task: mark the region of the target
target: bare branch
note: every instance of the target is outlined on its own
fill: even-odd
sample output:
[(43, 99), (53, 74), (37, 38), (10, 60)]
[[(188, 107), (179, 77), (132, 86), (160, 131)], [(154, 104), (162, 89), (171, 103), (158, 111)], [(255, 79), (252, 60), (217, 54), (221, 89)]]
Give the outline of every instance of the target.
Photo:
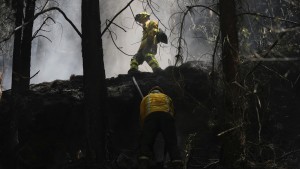
[(13, 34), (17, 31), (31, 22), (32, 22), (39, 16), (49, 11), (56, 10), (60, 12), (64, 17), (71, 25), (73, 28), (82, 39), (82, 34), (80, 32), (74, 24), (66, 15), (60, 8), (56, 7), (52, 7), (50, 8), (49, 8), (35, 14), (33, 18), (32, 18), (27, 22), (21, 25), (14, 29), (14, 31), (10, 33), (10, 35), (6, 38), (1, 41), (0, 42), (1, 43), (6, 41), (10, 39)]
[(293, 58), (289, 58), (286, 57), (282, 58), (251, 58), (248, 60), (255, 62), (269, 62), (280, 61), (278, 62), (287, 61), (300, 61), (300, 58), (295, 58), (297, 57)]
[(205, 169), (210, 168), (210, 167), (219, 163), (219, 160), (217, 160), (215, 161), (210, 163), (203, 167), (203, 169)]
[(236, 16), (247, 15), (258, 16), (260, 17), (267, 18), (275, 20), (277, 20), (290, 23), (294, 24), (299, 25), (300, 23), (294, 21), (288, 20), (281, 18), (277, 17), (273, 17), (257, 13), (245, 12), (246, 13), (241, 13)]
[[(125, 29), (113, 22), (112, 23), (112, 24), (118, 27), (124, 31), (125, 32), (127, 32)], [(111, 21), (107, 19), (106, 21), (110, 21), (109, 22)]]
[(215, 89), (214, 91), (215, 84), (215, 80), (214, 82), (215, 78), (215, 56), (217, 51), (218, 45), (218, 44), (220, 37), (221, 32), (219, 29), (218, 34), (216, 40), (216, 41), (212, 57), (212, 66), (211, 79), (212, 83), (211, 88), (211, 95), (215, 95), (214, 94)]
[[(117, 40), (117, 35), (112, 31), (109, 29), (107, 29), (109, 32), (111, 38), (113, 42), (113, 43), (118, 50), (124, 54), (128, 56), (133, 56), (135, 55), (131, 55), (126, 53), (122, 50), (121, 49), (116, 43), (112, 35), (113, 32), (116, 37)], [(126, 32), (126, 30), (120, 26), (112, 22), (111, 21), (107, 20), (106, 19), (106, 23), (107, 25), (107, 21), (109, 21), (110, 22), (121, 29)]]
[(290, 82), (287, 78), (283, 76), (279, 73), (272, 69), (262, 64), (261, 66), (267, 70), (271, 71), (272, 72), (281, 78), (289, 82)]
[(184, 23), (186, 16), (193, 8), (200, 7), (208, 9), (215, 13), (218, 17), (219, 15), (219, 13), (211, 8), (207, 6), (201, 5), (196, 5), (192, 6), (186, 6), (187, 8), (184, 13), (183, 16), (181, 23), (180, 29), (180, 33), (178, 41), (178, 45), (177, 49), (178, 51), (176, 56), (175, 56), (176, 58), (175, 67), (179, 61), (182, 60), (182, 49), (181, 45), (183, 38), (182, 39), (183, 33), (183, 29)]
[(121, 49), (116, 43), (112, 35), (113, 32), (109, 29), (107, 29), (109, 32), (111, 38), (113, 42), (113, 43), (118, 50), (124, 54), (128, 56), (133, 56), (135, 55), (131, 55), (126, 53), (122, 50)]
[(46, 36), (42, 35), (38, 35), (34, 37), (33, 37), (32, 41), (34, 38), (40, 37), (44, 37), (45, 38), (52, 43), (51, 39), (50, 39)]
[(37, 75), (40, 71), (40, 70), (37, 72), (32, 76), (29, 78), (31, 79)]
[[(279, 38), (269, 47), (268, 51), (264, 54), (262, 58), (265, 58), (278, 43), (281, 38), (285, 35), (285, 33), (281, 33), (283, 34), (280, 34)], [(244, 79), (244, 83), (245, 81), (249, 75), (253, 73), (262, 63), (262, 61), (261, 61), (251, 69), (247, 74)]]
[[(255, 106), (256, 113), (257, 117), (258, 127), (258, 142), (260, 145), (261, 141), (261, 135), (262, 127), (260, 114), (257, 106)], [(255, 96), (257, 100), (257, 103), (258, 105), (260, 101), (258, 96), (256, 94)]]
[(193, 8), (200, 7), (205, 8), (213, 12), (218, 16), (221, 15), (219, 13), (210, 7), (203, 5), (196, 5), (192, 6), (185, 6), (189, 9), (187, 10), (191, 10)]
[(49, 0), (47, 0), (43, 6), (41, 10), (42, 11), (43, 11), (49, 2)]
[(288, 157), (289, 156), (293, 154), (299, 153), (300, 151), (300, 149), (296, 149), (298, 150), (294, 150), (290, 152), (284, 154), (280, 157), (275, 160), (278, 161), (279, 161), (283, 159)]
[[(153, 10), (152, 8), (153, 4), (152, 6), (150, 2), (149, 4), (149, 0), (147, 0), (147, 3), (149, 7), (153, 14), (163, 26), (164, 28), (165, 26), (165, 29), (169, 30), (161, 21), (159, 18), (158, 16), (157, 18), (157, 16)], [(156, 10), (154, 7), (153, 8)]]
[(71, 25), (73, 28), (82, 39), (82, 34), (80, 32), (74, 24), (66, 15), (60, 8), (56, 7), (52, 7), (50, 8), (49, 8), (36, 14), (35, 14), (34, 18), (30, 21), (28, 22), (32, 22), (34, 20), (40, 15), (49, 11), (56, 10), (60, 12), (64, 17)]
[(47, 20), (49, 19), (53, 21), (55, 23), (54, 19), (50, 17), (47, 17), (43, 22), (39, 28), (34, 34), (32, 38), (33, 39), (36, 37), (39, 32), (40, 31), (41, 31), (43, 26), (45, 25)]
[(128, 4), (115, 15), (109, 23), (104, 29), (102, 33), (101, 32), (101, 37), (102, 37), (104, 33), (105, 33), (116, 18), (116, 17), (122, 13), (129, 5), (130, 7), (130, 4), (135, 0), (131, 0)]

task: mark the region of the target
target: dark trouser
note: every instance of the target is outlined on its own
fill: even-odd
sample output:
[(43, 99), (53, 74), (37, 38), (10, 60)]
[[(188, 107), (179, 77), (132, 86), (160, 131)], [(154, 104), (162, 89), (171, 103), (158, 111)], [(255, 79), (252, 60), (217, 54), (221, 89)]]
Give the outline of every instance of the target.
[(152, 157), (153, 153), (152, 149), (153, 149), (154, 142), (158, 133), (161, 132), (164, 138), (166, 148), (168, 152), (171, 159), (172, 160), (181, 160), (181, 158), (179, 150), (177, 146), (177, 139), (175, 127), (174, 119), (169, 113), (163, 112), (154, 112), (149, 115), (145, 119), (142, 133), (141, 138), (140, 146), (141, 156), (143, 156)]

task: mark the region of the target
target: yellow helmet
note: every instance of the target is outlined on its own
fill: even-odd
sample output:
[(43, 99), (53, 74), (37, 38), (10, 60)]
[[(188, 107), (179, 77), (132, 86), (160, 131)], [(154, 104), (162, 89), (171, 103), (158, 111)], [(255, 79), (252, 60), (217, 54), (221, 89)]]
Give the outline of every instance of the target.
[(157, 90), (161, 92), (161, 93), (165, 93), (164, 92), (162, 88), (158, 86), (155, 86), (151, 88), (149, 92), (150, 93), (151, 93)]
[(142, 12), (140, 13), (135, 16), (135, 21), (140, 22), (143, 20), (144, 20), (148, 18), (149, 19), (150, 18), (150, 14), (146, 12)]

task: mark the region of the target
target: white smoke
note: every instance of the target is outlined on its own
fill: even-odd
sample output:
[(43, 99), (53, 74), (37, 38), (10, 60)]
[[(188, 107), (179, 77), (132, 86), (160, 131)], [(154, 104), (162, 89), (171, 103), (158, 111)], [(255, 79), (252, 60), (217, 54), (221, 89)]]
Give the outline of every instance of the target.
[[(82, 75), (81, 40), (67, 21), (63, 18), (61, 14), (55, 11), (49, 15), (57, 22), (54, 24), (49, 20), (47, 21), (50, 25), (45, 28), (51, 32), (40, 32), (49, 38), (52, 42), (42, 37), (36, 38), (33, 42), (31, 72), (34, 74), (39, 71), (38, 75), (31, 80), (31, 83), (38, 83), (46, 81), (52, 81), (56, 79), (68, 79), (72, 73)], [(114, 23), (120, 26), (126, 30), (126, 32), (114, 25), (112, 25), (110, 30), (114, 32), (113, 36), (118, 47), (126, 53), (133, 55), (136, 53), (139, 47), (142, 34), (142, 28), (134, 22), (134, 17), (129, 7), (115, 19)], [(102, 36), (103, 40), (104, 58), (106, 73), (106, 77), (111, 77), (116, 76), (119, 74), (126, 74), (130, 66), (130, 60), (132, 56), (128, 56), (124, 54), (115, 47), (108, 31)], [(130, 1), (118, 0), (110, 1), (100, 0), (100, 7), (102, 26), (101, 24), (102, 30), (106, 27), (105, 21), (113, 18), (115, 14), (119, 12)], [(75, 0), (61, 1), (63, 0), (59, 1), (58, 0), (59, 6), (74, 23), (80, 31), (81, 28), (81, 0)], [(174, 54), (171, 54), (170, 44), (159, 47), (156, 57), (162, 68), (164, 68), (173, 63), (173, 58)], [(160, 5), (156, 14), (161, 21), (160, 28), (164, 29), (163, 24), (167, 26), (171, 11), (168, 1), (155, 2)], [(131, 5), (133, 13), (136, 14), (143, 11), (143, 8), (146, 4), (139, 1), (134, 1)], [(145, 63), (139, 67), (141, 71), (151, 71), (151, 68)], [(34, 24), (37, 30), (45, 18), (45, 17), (41, 17)], [(150, 18), (157, 20), (153, 14)], [(148, 8), (148, 12), (151, 13), (151, 12)]]
[[(39, 71), (39, 73), (31, 79), (31, 84), (33, 84), (60, 79), (69, 79), (70, 75), (74, 74), (78, 75), (82, 75), (82, 64), (81, 39), (70, 25), (58, 11), (47, 12), (47, 15), (40, 16), (34, 23), (34, 32), (38, 29), (48, 15), (56, 22), (54, 23), (49, 19), (43, 29), (38, 35), (42, 35), (46, 37), (40, 36), (34, 39), (32, 43), (31, 76), (35, 74)], [(175, 22), (169, 20), (172, 14), (180, 10), (176, 0), (152, 0), (152, 10), (147, 7), (146, 1), (139, 0), (135, 0), (131, 5), (118, 16), (114, 21), (115, 25), (111, 25), (110, 29), (113, 33), (117, 46), (124, 52), (131, 55), (135, 54), (139, 47), (142, 35), (142, 28), (134, 22), (134, 15), (145, 10), (151, 14), (150, 19), (159, 21), (159, 27), (163, 29), (167, 35), (171, 35), (170, 31), (176, 22), (179, 22), (178, 17), (174, 17)], [(130, 67), (130, 60), (132, 56), (128, 56), (124, 54), (115, 47), (108, 31), (102, 37), (104, 53), (104, 60), (106, 75), (107, 78), (118, 76), (120, 74), (126, 74)], [(57, 6), (63, 10), (68, 17), (81, 32), (81, 0), (60, 0), (52, 1), (50, 0), (46, 8)], [(110, 20), (123, 8), (127, 5), (130, 0), (100, 0), (101, 29), (104, 30), (106, 20)], [(165, 44), (159, 45), (158, 52), (156, 57), (160, 65), (163, 69), (175, 63), (176, 48), (170, 44), (173, 42), (176, 46), (176, 40), (172, 41), (179, 35), (175, 35), (169, 37), (169, 44)], [(193, 56), (197, 57), (211, 50), (197, 42), (191, 38), (186, 39), (190, 51)], [(142, 71), (152, 72), (151, 68), (145, 63), (138, 68)], [(36, 13), (43, 7), (46, 0), (42, 1), (38, 1)], [(184, 36), (192, 36), (189, 32), (191, 27), (186, 26)], [(10, 89), (10, 81), (5, 80), (5, 89)], [(181, 6), (184, 10), (186, 4), (183, 0)], [(189, 25), (191, 21), (187, 21), (187, 25)], [(120, 28), (118, 26), (122, 27), (126, 32)]]
[[(118, 16), (114, 22), (118, 25), (126, 29), (126, 33), (121, 29), (115, 25), (111, 25), (111, 29), (116, 35), (116, 44), (127, 54), (134, 55), (137, 51), (139, 47), (142, 35), (142, 27), (135, 23), (134, 19), (134, 15), (144, 11), (144, 7), (147, 5), (141, 1), (135, 1), (130, 5), (131, 9), (128, 8)], [(106, 32), (103, 38), (104, 54), (105, 58), (104, 58), (107, 77), (111, 77), (120, 74), (126, 74), (130, 66), (130, 60), (132, 56), (128, 56), (124, 54), (116, 48), (111, 39), (109, 32)], [(172, 8), (170, 6), (170, 1), (165, 1), (155, 0), (152, 4), (159, 4), (159, 6), (153, 6), (156, 8), (154, 16), (149, 8), (146, 8), (147, 12), (151, 14), (150, 19), (159, 21), (155, 16), (156, 14), (160, 21), (159, 26), (161, 29), (166, 30), (166, 33), (169, 34), (169, 27), (168, 23), (171, 13)], [(120, 0), (108, 1), (101, 0), (101, 12), (102, 28), (105, 27), (105, 21), (108, 19), (112, 19), (114, 15), (120, 11), (129, 1)], [(163, 44), (159, 45), (158, 52), (156, 57), (161, 67), (164, 68), (174, 63), (174, 53), (171, 49), (170, 43), (168, 44)], [(142, 71), (152, 72), (151, 68), (150, 68), (146, 62), (138, 67)], [(166, 25), (167, 29), (164, 27)]]
[[(68, 79), (71, 74), (82, 74), (82, 66), (81, 43), (81, 39), (79, 36), (71, 26), (58, 11), (53, 11), (46, 15), (39, 17), (39, 19), (35, 21), (34, 26), (35, 30), (37, 30), (43, 22), (47, 16), (52, 17), (55, 23), (48, 19), (46, 23), (50, 26), (45, 25), (43, 28), (48, 32), (42, 31), (38, 35), (43, 35), (49, 38), (52, 42), (41, 36), (33, 40), (32, 45), (32, 50), (31, 73), (32, 75), (39, 71), (40, 71), (31, 81), (31, 83), (38, 83), (46, 81), (52, 81), (56, 79)], [(77, 0), (67, 1), (62, 0), (57, 3), (51, 1), (46, 7), (48, 8), (50, 7), (57, 6), (64, 11), (64, 12), (68, 17), (76, 26), (81, 31), (81, 1)], [(44, 5), (42, 4), (37, 4), (37, 7)]]

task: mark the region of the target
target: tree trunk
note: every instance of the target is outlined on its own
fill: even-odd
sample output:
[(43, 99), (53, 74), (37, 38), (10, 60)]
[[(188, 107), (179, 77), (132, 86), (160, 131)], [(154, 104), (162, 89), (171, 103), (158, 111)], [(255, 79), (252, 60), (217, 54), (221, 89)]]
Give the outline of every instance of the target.
[(236, 9), (234, 0), (220, 0), (219, 5), (220, 3), (220, 22), (222, 49), (222, 62), (224, 74), (227, 82), (232, 82), (235, 80), (237, 73), (237, 68), (239, 59), (238, 52), (238, 38), (237, 21), (237, 17), (235, 13)]
[[(23, 29), (20, 29), (16, 31), (14, 37), (14, 44), (13, 57), (12, 84), (12, 93), (14, 94), (18, 92), (18, 85), (21, 77), (19, 73), (19, 68), (22, 63), (21, 60), (21, 51), (22, 35)], [(16, 15), (15, 26), (16, 28), (23, 24), (23, 9), (24, 8), (23, 3), (24, 3), (23, 0), (17, 0), (16, 3)]]
[[(29, 90), (30, 80), (30, 74), (31, 54), (31, 50), (32, 42), (31, 44), (32, 39), (33, 25), (34, 22), (30, 22), (24, 27), (23, 32), (23, 36), (21, 50), (21, 64), (19, 65), (20, 67), (20, 73), (22, 76), (18, 86), (20, 87), (20, 91), (22, 92), (26, 92)], [(34, 17), (35, 7), (35, 0), (27, 0), (26, 2), (25, 17), (24, 22), (27, 23), (28, 21)]]
[[(10, 127), (9, 131), (10, 133), (10, 137), (8, 140), (10, 146), (8, 152), (9, 150), (9, 168), (16, 168), (17, 160), (16, 154), (17, 152), (16, 148), (19, 143), (18, 128), (18, 118), (20, 110), (20, 104), (23, 100), (24, 95), (29, 91), (30, 77), (30, 70), (31, 48), (33, 22), (30, 22), (23, 28), (16, 31), (14, 39), (13, 63), (12, 78), (12, 97), (11, 108)], [(24, 13), (23, 15), (24, 2), (23, 0), (19, 0), (15, 2), (17, 3), (16, 16), (15, 26), (18, 27), (23, 24), (23, 19)], [(26, 3), (25, 16), (24, 23), (28, 22), (28, 21), (34, 17), (35, 5), (35, 0), (27, 0)]]
[(105, 81), (105, 72), (103, 58), (103, 52), (101, 34), (100, 19), (99, 2), (98, 0), (82, 0), (82, 48), (83, 64), (84, 86), (84, 109), (86, 117), (87, 140), (88, 146), (87, 153), (88, 159), (92, 160), (96, 160), (97, 165), (102, 165), (104, 161), (105, 155), (105, 138), (106, 124), (105, 126), (106, 118), (106, 103), (107, 91)]
[[(12, 168), (12, 169), (16, 168), (16, 164), (15, 149), (17, 147), (18, 143), (18, 138), (17, 117), (17, 111), (15, 107), (16, 99), (15, 100), (17, 92), (18, 93), (17, 89), (17, 85), (20, 79), (19, 75), (16, 71), (16, 69), (19, 65), (21, 61), (20, 59), (21, 53), (21, 46), (23, 29), (20, 29), (15, 32), (14, 37), (13, 61), (12, 82), (12, 94), (13, 96), (11, 104), (11, 108), (9, 131), (9, 138), (6, 139), (7, 143), (8, 161), (7, 168)], [(24, 1), (22, 0), (16, 0), (14, 4), (16, 8), (16, 12), (15, 15), (16, 19), (15, 22), (15, 26), (16, 28), (23, 24), (23, 19), (24, 13), (23, 15)]]
[(237, 81), (238, 65), (239, 60), (238, 51), (239, 51), (238, 46), (239, 45), (238, 41), (237, 18), (235, 13), (236, 9), (235, 2), (234, 0), (219, 0), (220, 20), (220, 24), (222, 48), (222, 62), (226, 85), (225, 86), (225, 105), (224, 130), (229, 129), (235, 129), (223, 135), (223, 143), (220, 162), (222, 163), (224, 167), (229, 169), (242, 168), (242, 163), (243, 159), (242, 154), (242, 145), (245, 138), (242, 125), (241, 123), (243, 122), (239, 101), (239, 90), (236, 85), (231, 82)]
[[(29, 90), (30, 78), (30, 70), (31, 50), (32, 32), (33, 26), (33, 22), (29, 22), (24, 28), (17, 31), (15, 35), (14, 49), (13, 62), (12, 86), (12, 91), (13, 93), (24, 94)], [(35, 5), (35, 0), (27, 0), (26, 3), (25, 16), (24, 23), (28, 22), (30, 19), (34, 17)], [(22, 25), (23, 13), (23, 1), (20, 1), (18, 6), (16, 20), (16, 26), (18, 26)], [(22, 9), (22, 11), (18, 15), (20, 9)]]

